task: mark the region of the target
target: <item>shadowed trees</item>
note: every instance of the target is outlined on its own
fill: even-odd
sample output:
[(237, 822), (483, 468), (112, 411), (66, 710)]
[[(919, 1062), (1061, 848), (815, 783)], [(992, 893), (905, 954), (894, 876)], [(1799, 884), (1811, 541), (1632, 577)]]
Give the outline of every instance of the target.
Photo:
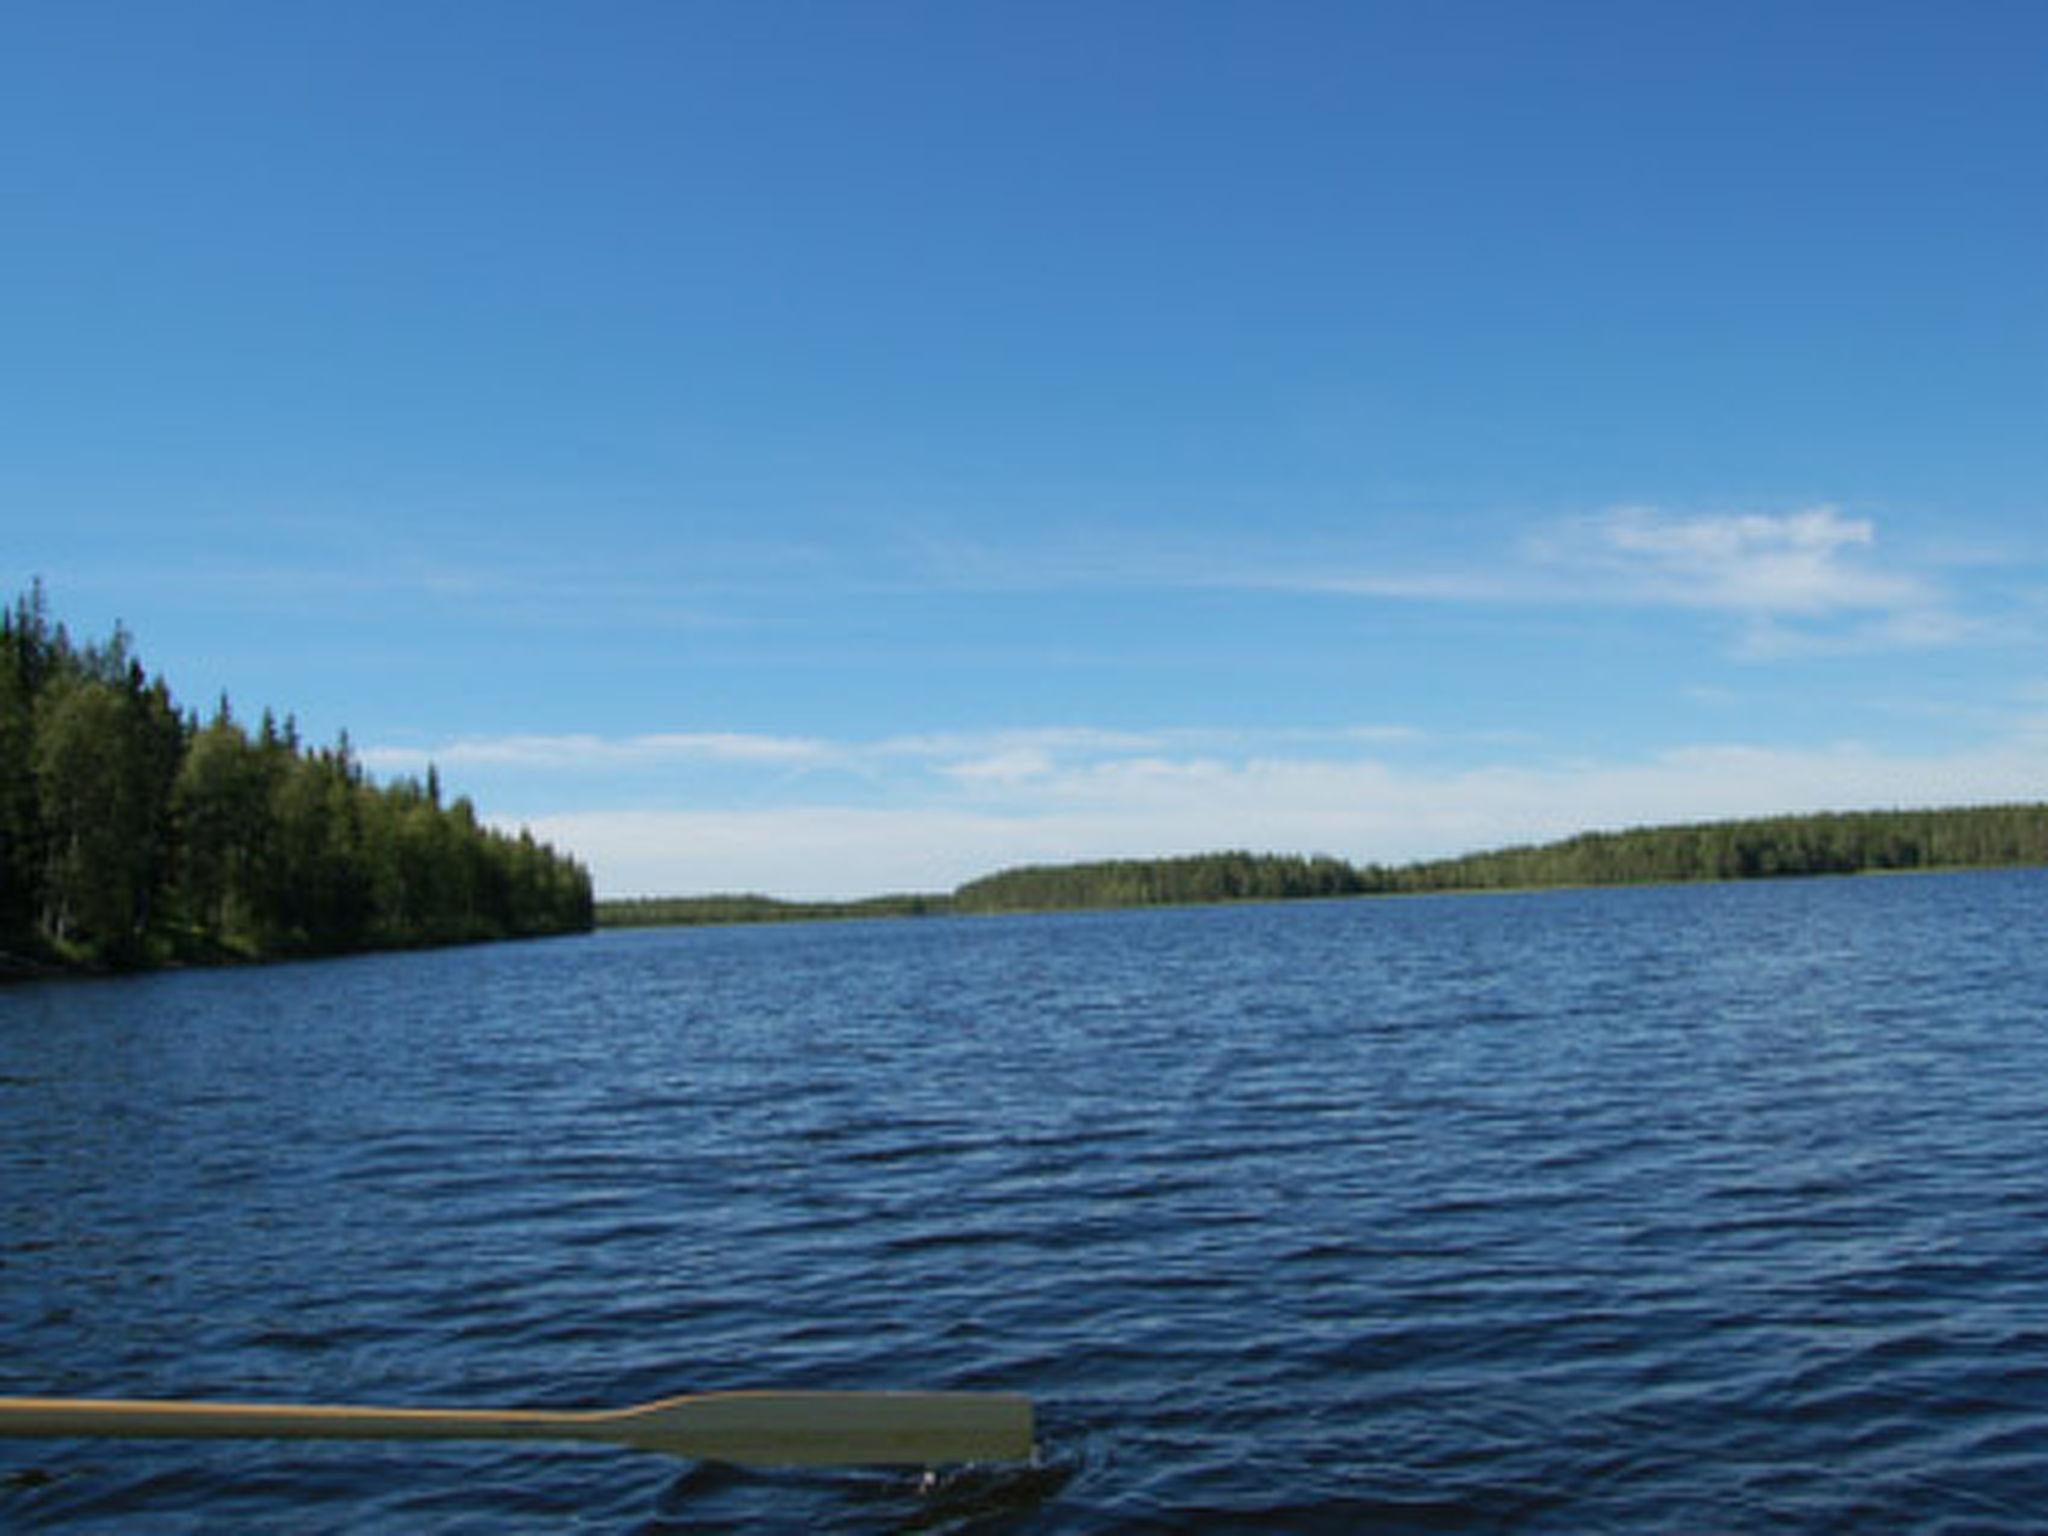
[(304, 750), (289, 719), (281, 730), (267, 713), (253, 738), (234, 719), (225, 700), (206, 725), (179, 713), (162, 678), (147, 678), (124, 631), (102, 646), (77, 647), (49, 618), (39, 584), (0, 617), (0, 957), (125, 967), (172, 959), (282, 956), (576, 931), (592, 926), (590, 877), (581, 866), (522, 832), (515, 837), (482, 825), (467, 799), (442, 808), (437, 778), (373, 785), (357, 765), (345, 737), (333, 748)]

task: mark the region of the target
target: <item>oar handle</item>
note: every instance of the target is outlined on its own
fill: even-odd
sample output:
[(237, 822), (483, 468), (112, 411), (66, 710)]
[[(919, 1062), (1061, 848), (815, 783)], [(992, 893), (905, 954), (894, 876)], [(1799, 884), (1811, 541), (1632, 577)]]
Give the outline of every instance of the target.
[(583, 1415), (507, 1410), (425, 1410), (392, 1408), (19, 1397), (0, 1398), (0, 1435), (22, 1437), (378, 1439), (574, 1439)]
[(762, 1465), (922, 1464), (1021, 1459), (1033, 1454), (1035, 1417), (1028, 1397), (997, 1393), (772, 1391), (717, 1393), (668, 1399), (624, 1409), (569, 1412), (514, 1410), (432, 1410), (371, 1407), (0, 1397), (0, 1436), (369, 1440), (566, 1440), (611, 1444), (693, 1458)]

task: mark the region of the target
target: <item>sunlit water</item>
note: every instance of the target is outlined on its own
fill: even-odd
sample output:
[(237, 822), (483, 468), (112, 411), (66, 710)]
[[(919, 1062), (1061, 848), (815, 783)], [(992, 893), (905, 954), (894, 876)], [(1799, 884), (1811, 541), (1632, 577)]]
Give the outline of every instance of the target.
[(746, 1472), (603, 1449), (0, 1442), (0, 1529), (151, 1532), (866, 1531), (2032, 1531), (2048, 1516), (2048, 874), (2025, 872), (1017, 918), (624, 933), (538, 944), (0, 991), (0, 1392), (579, 1407), (751, 1385), (1024, 1390), (1039, 1402), (1043, 1445), (1036, 1465), (945, 1472)]

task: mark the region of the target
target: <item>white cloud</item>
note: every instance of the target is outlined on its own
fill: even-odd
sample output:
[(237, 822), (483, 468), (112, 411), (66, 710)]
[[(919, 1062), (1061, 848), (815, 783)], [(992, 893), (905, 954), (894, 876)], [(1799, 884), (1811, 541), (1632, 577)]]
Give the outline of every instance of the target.
[(1713, 606), (1805, 611), (1831, 607), (1844, 597), (1832, 562), (1844, 547), (1868, 547), (1874, 531), (1867, 520), (1845, 521), (1828, 508), (1781, 517), (1738, 515), (1672, 521), (1644, 509), (1619, 509), (1597, 523), (1597, 539), (1618, 569), (1646, 577), (1658, 597)]
[(1244, 587), (1421, 602), (1472, 603), (1540, 601), (1560, 594), (1521, 571), (1407, 572), (1388, 570), (1368, 572), (1277, 572), (1216, 579), (1212, 585)]
[(1050, 753), (1041, 749), (1017, 748), (979, 757), (968, 758), (940, 765), (940, 772), (962, 783), (1008, 785), (1046, 777), (1053, 772), (1056, 762)]
[(1537, 547), (1567, 570), (1577, 565), (1593, 578), (1592, 587), (1619, 599), (1727, 610), (1743, 614), (1810, 617), (1846, 612), (1916, 613), (1934, 604), (1934, 594), (1922, 580), (1875, 567), (1866, 556), (1875, 544), (1875, 526), (1867, 519), (1844, 517), (1835, 507), (1821, 506), (1783, 515), (1744, 513), (1676, 519), (1647, 508), (1621, 508)]
[(865, 749), (873, 757), (884, 758), (964, 761), (979, 758), (995, 758), (1013, 754), (1037, 754), (1050, 756), (1154, 750), (1169, 742), (1195, 734), (1184, 730), (1154, 731), (1108, 730), (1080, 725), (967, 731), (913, 733), (886, 738)]
[(1733, 652), (1744, 659), (1935, 648), (1992, 636), (1984, 618), (1958, 612), (1950, 596), (1927, 575), (1900, 569), (1881, 558), (1875, 522), (1824, 504), (1785, 513), (1736, 512), (1685, 517), (1637, 505), (1538, 529), (1506, 552), (1470, 555), (1458, 569), (1408, 568), (1277, 570), (1222, 580), (1222, 584), (1425, 603), (1685, 609), (1727, 615), (1734, 625)]
[(601, 775), (704, 763), (813, 770), (864, 770), (922, 767), (962, 783), (1004, 783), (1048, 776), (1058, 766), (1110, 757), (1205, 750), (1241, 753), (1264, 743), (1354, 745), (1415, 741), (1421, 733), (1398, 724), (1270, 731), (1203, 728), (1121, 731), (1084, 727), (1050, 727), (908, 734), (867, 741), (735, 732), (659, 732), (617, 736), (577, 733), (457, 737), (431, 745), (381, 744), (360, 750), (358, 757), (373, 773), (423, 773), (427, 767), (511, 769)]

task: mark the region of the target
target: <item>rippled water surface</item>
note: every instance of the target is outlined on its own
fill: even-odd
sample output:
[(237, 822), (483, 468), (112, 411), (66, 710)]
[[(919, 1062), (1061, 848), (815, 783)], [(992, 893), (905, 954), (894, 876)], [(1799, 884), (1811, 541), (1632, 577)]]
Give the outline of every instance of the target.
[(550, 943), (0, 991), (0, 1392), (581, 1407), (738, 1386), (1001, 1388), (1037, 1399), (1044, 1442), (1036, 1465), (945, 1472), (746, 1472), (599, 1449), (0, 1442), (0, 1529), (259, 1531), (2030, 1531), (2048, 1517), (2048, 874), (2024, 872), (1016, 918), (623, 933)]

